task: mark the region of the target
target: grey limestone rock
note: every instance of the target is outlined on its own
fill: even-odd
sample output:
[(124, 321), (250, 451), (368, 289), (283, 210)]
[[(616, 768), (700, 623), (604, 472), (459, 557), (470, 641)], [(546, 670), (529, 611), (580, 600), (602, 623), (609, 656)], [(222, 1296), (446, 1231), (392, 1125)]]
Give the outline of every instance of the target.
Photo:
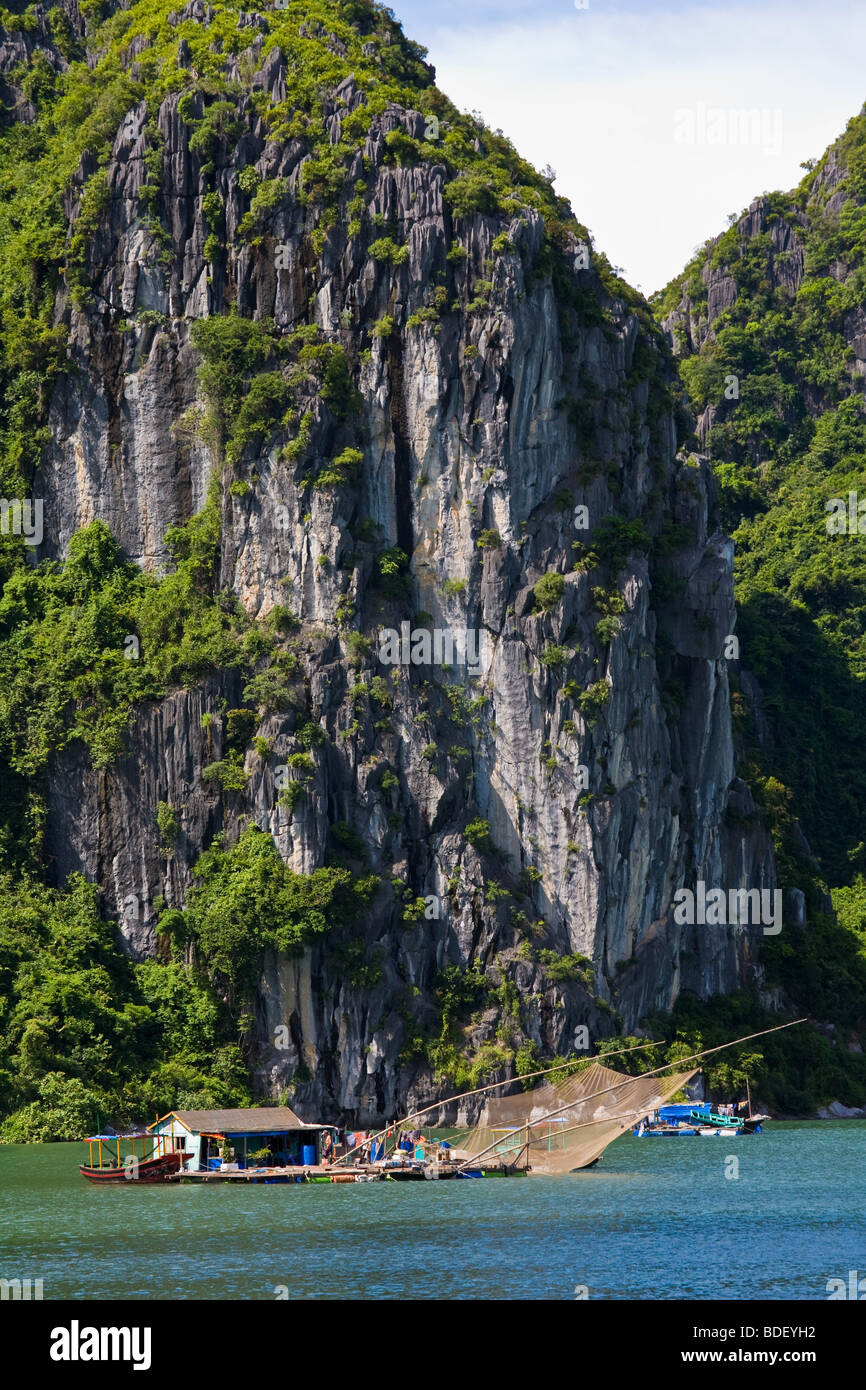
[[(566, 338), (551, 280), (542, 267), (544, 229), (539, 215), (453, 217), (443, 194), (444, 166), (389, 163), (384, 137), (397, 127), (423, 137), (424, 116), (392, 107), (375, 119), (354, 176), (365, 181), (368, 210), (409, 252), (393, 267), (369, 256), (374, 231), (337, 224), (316, 251), (313, 213), (297, 197), (304, 153), (297, 141), (269, 142), (253, 104), (238, 90), (243, 134), (219, 148), (213, 180), (225, 208), (226, 257), (205, 263), (204, 174), (173, 95), (156, 117), (163, 143), (158, 235), (143, 211), (145, 111), (131, 111), (117, 135), (108, 173), (109, 207), (87, 253), (93, 303), (78, 309), (61, 295), (56, 312), (70, 323), (70, 366), (53, 391), (44, 475), (47, 556), (63, 556), (73, 531), (100, 516), (137, 564), (158, 573), (169, 563), (163, 533), (201, 508), (216, 455), (180, 425), (199, 399), (190, 323), (232, 307), (285, 333), (307, 322), (344, 349), (363, 402), (355, 433), (364, 459), (350, 488), (309, 492), (300, 466), (286, 460), (279, 428), (238, 462), (242, 496), (223, 491), (222, 582), (255, 618), (288, 601), (297, 618), (313, 718), (328, 735), (301, 803), (278, 806), (273, 771), (294, 750), (295, 714), (261, 714), (257, 731), (273, 748), (266, 760), (248, 748), (244, 792), (222, 792), (200, 775), (224, 748), (223, 711), (242, 700), (231, 671), (137, 711), (122, 759), (97, 773), (83, 753), (66, 752), (51, 768), (47, 839), (58, 880), (75, 868), (97, 882), (133, 956), (157, 950), (154, 899), (182, 907), (196, 858), (219, 831), (231, 842), (251, 820), (270, 832), (288, 864), (305, 873), (324, 863), (330, 826), (350, 824), (384, 885), (354, 937), (371, 969), (358, 984), (337, 941), (261, 965), (257, 1083), (264, 1094), (287, 1087), (313, 1111), (382, 1115), (438, 1094), (430, 1072), (412, 1057), (412, 1031), (434, 1017), (430, 992), (442, 967), (477, 965), (518, 991), (526, 1037), (548, 1052), (571, 1051), (581, 1025), (598, 1039), (691, 991), (702, 997), (735, 989), (754, 972), (760, 927), (678, 926), (672, 915), (673, 892), (698, 880), (726, 888), (775, 886), (772, 846), (734, 764), (724, 639), (735, 630), (731, 542), (719, 531), (707, 468), (678, 455), (671, 405), (646, 378), (647, 353), (662, 381), (671, 370), (632, 307), (609, 293), (593, 269), (572, 272), (581, 299), (596, 306)], [(480, 669), (399, 667), (388, 712), (354, 714), (348, 632), (354, 628), (373, 642), (368, 674), (393, 675), (376, 660), (379, 630), (403, 623), (482, 635)], [(612, 517), (644, 525), (651, 541), (674, 524), (664, 575), (635, 542), (610, 580), (624, 606), (611, 630), (599, 629), (598, 575), (573, 565)], [(237, 175), (249, 165), (286, 189), (252, 241), (238, 232), (249, 203)], [(396, 545), (409, 556), (410, 589), (402, 602), (375, 588), (375, 550)], [(405, 925), (389, 885), (394, 874), (436, 906), (436, 917)], [(335, 437), (333, 420), (313, 394), (310, 457), (326, 462)], [(709, 323), (697, 323), (686, 305), (675, 316), (693, 338), (706, 331), (735, 291), (721, 278), (711, 286)], [(525, 944), (589, 960), (589, 970), (559, 980)], [(282, 54), (272, 50), (252, 86), (278, 96), (287, 79)], [(563, 577), (563, 598), (548, 611), (535, 611), (532, 588), (550, 570)], [(493, 1045), (509, 1017), (495, 1008), (473, 1025), (469, 1046)], [(155, 821), (160, 800), (177, 810), (179, 837), (167, 854)], [(359, 97), (347, 78), (327, 115), (334, 130)], [(477, 818), (489, 821), (491, 849), (467, 843), (463, 826)], [(439, 285), (461, 312), (422, 313)], [(378, 546), (358, 540), (363, 522), (378, 527)], [(491, 901), (490, 881), (502, 881), (513, 898)], [(201, 19), (205, 8), (195, 0), (182, 13)], [(458, 236), (466, 258), (447, 258)], [(394, 331), (371, 333), (387, 314)], [(598, 709), (578, 697), (595, 687)]]

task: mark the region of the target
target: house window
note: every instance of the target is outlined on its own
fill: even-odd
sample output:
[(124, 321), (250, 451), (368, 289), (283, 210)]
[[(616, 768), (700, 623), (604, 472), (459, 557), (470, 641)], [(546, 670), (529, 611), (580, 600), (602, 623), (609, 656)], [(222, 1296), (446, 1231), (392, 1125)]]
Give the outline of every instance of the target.
[(186, 1141), (185, 1137), (175, 1137), (174, 1142), (175, 1151), (184, 1151), (186, 1147)]

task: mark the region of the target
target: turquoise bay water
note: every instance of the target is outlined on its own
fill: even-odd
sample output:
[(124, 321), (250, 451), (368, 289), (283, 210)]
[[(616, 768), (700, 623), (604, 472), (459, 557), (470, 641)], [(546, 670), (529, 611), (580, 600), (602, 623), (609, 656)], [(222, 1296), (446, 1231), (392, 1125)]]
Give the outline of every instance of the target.
[[(0, 1146), (0, 1277), (43, 1279), (44, 1298), (222, 1299), (269, 1300), (281, 1285), (291, 1298), (574, 1299), (575, 1286), (586, 1285), (591, 1299), (827, 1299), (826, 1280), (866, 1270), (866, 1121), (771, 1124), (760, 1137), (732, 1139), (619, 1139), (595, 1169), (568, 1176), (444, 1182), (250, 1186), (134, 1185), (97, 1190), (77, 1174), (86, 1146)], [(727, 1157), (739, 1158), (739, 1178), (725, 1178)]]

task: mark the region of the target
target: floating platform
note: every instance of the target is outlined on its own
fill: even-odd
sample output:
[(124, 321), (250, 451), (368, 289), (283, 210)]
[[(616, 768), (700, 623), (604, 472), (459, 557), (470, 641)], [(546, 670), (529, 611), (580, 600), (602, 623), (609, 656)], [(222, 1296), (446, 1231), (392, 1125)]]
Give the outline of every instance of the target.
[(213, 1185), (236, 1183), (296, 1184), (305, 1182), (324, 1183), (347, 1183), (377, 1181), (419, 1181), (495, 1177), (522, 1176), (527, 1170), (503, 1163), (484, 1164), (482, 1168), (465, 1167), (456, 1162), (425, 1164), (420, 1163), (400, 1164), (367, 1164), (328, 1166), (319, 1165), (290, 1167), (180, 1171), (167, 1178), (167, 1182)]
[[(172, 1175), (170, 1182), (216, 1185), (228, 1183), (253, 1183), (257, 1182), (294, 1184), (311, 1181), (329, 1182), (336, 1175), (335, 1171), (324, 1166), (304, 1166), (206, 1170), (182, 1170)], [(354, 1181), (354, 1172), (348, 1175)]]

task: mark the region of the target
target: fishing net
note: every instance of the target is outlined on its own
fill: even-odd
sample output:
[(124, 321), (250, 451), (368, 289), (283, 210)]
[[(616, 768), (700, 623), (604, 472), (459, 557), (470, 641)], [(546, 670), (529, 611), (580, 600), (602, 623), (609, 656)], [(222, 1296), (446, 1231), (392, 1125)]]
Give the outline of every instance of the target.
[(487, 1099), (477, 1125), (453, 1142), (458, 1151), (468, 1159), (482, 1156), (488, 1164), (507, 1163), (521, 1168), (527, 1164), (534, 1173), (561, 1174), (590, 1165), (613, 1140), (663, 1104), (695, 1075), (697, 1069), (657, 1076), (627, 1076), (595, 1063), (558, 1084), (548, 1082), (525, 1094)]

